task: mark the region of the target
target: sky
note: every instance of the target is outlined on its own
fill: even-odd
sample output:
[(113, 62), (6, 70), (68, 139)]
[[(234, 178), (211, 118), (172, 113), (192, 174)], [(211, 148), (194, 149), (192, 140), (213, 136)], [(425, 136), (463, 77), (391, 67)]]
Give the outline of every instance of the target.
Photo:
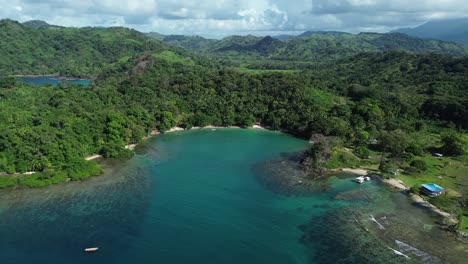
[(89, 26), (125, 26), (145, 32), (158, 32), (164, 34), (200, 35), (207, 37), (218, 38), (230, 35), (244, 35), (248, 34), (261, 35), (298, 34), (308, 30), (316, 31), (326, 30), (343, 31), (355, 33), (362, 32), (384, 32), (403, 27), (414, 27), (430, 20), (466, 17), (468, 13), (468, 0), (463, 0), (0, 0), (0, 18), (8, 18), (22, 22), (30, 20), (42, 20), (55, 25), (78, 27)]

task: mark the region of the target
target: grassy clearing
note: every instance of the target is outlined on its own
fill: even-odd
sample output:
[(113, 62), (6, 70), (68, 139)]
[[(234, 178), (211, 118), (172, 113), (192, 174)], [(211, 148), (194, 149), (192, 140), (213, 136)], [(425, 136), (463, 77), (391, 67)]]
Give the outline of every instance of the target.
[[(468, 164), (464, 161), (447, 157), (441, 158), (436, 158), (429, 155), (417, 158), (423, 160), (427, 165), (427, 170), (423, 172), (411, 173), (402, 173), (396, 177), (409, 186), (419, 185), (425, 183), (435, 183), (449, 190), (449, 193), (456, 195), (463, 186), (466, 188), (468, 183), (467, 175), (468, 169)], [(408, 164), (404, 165), (408, 167)]]
[(351, 152), (346, 150), (338, 149), (340, 150), (335, 150), (332, 155), (332, 158), (326, 162), (325, 166), (327, 169), (344, 168), (355, 168), (359, 167), (360, 164), (361, 166), (361, 160)]
[(468, 216), (464, 216), (466, 215), (462, 216), (458, 227), (458, 230), (465, 232), (468, 232)]
[[(440, 196), (432, 198), (423, 195), (422, 197), (426, 200), (445, 211), (450, 213), (458, 218), (460, 222), (457, 228), (461, 231), (468, 232), (468, 209), (464, 204), (462, 200), (464, 194), (468, 194), (468, 156), (456, 157), (447, 157), (437, 158), (428, 153), (415, 157), (411, 160), (420, 160), (424, 162), (426, 166), (426, 170), (420, 171), (410, 167), (411, 161), (403, 162), (396, 160), (391, 160), (390, 164), (393, 170), (398, 169), (398, 174), (394, 177), (404, 182), (407, 187), (414, 187), (417, 191), (423, 183), (435, 183), (445, 188), (445, 192)], [(370, 150), (368, 159), (361, 160), (361, 165), (358, 167), (371, 171), (378, 171), (378, 165), (381, 159), (381, 152)], [(424, 138), (419, 139), (428, 145), (433, 145), (437, 138), (430, 134)], [(386, 175), (392, 177), (394, 175)]]
[(468, 231), (468, 208), (462, 206), (461, 198), (463, 194), (468, 192), (468, 165), (466, 157), (456, 158), (446, 157), (440, 158), (436, 158), (429, 155), (417, 158), (427, 163), (427, 170), (423, 172), (416, 172), (410, 173), (404, 172), (396, 177), (404, 182), (407, 186), (419, 188), (420, 185), (424, 183), (435, 183), (445, 188), (445, 192), (440, 196), (432, 198), (425, 196), (422, 197), (438, 207), (458, 217), (460, 221), (458, 226), (458, 230), (466, 232)]
[(0, 189), (14, 186), (18, 183), (17, 182), (16, 178), (15, 178), (8, 176), (0, 176)]
[(172, 51), (167, 50), (159, 53), (156, 53), (152, 55), (154, 58), (164, 60), (171, 63), (178, 63), (186, 65), (195, 65), (195, 63), (189, 58), (182, 57), (178, 54), (177, 53)]

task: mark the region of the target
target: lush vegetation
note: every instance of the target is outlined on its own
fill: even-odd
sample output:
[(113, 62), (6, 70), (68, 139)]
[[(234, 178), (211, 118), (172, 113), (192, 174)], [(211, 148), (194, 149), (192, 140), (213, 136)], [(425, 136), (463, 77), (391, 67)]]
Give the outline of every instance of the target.
[(141, 33), (137, 31), (124, 28), (64, 28), (53, 26), (49, 26), (40, 21), (33, 21), (25, 25), (9, 20), (0, 20), (0, 67), (0, 75), (27, 74), (58, 74), (66, 76), (83, 77), (92, 77), (98, 75), (103, 68), (123, 57), (137, 54), (144, 51), (152, 50), (156, 51), (162, 49), (162, 44), (157, 41), (150, 40)]
[[(292, 73), (248, 74), (224, 68), (214, 60), (187, 56), (183, 53), (166, 50), (161, 52), (138, 56), (117, 62), (102, 72), (95, 84), (89, 87), (69, 85), (30, 87), (6, 79), (0, 92), (1, 102), (0, 171), (12, 172), (41, 171), (67, 171), (69, 178), (82, 178), (73, 170), (85, 170), (84, 165), (78, 162), (83, 157), (92, 153), (99, 153), (107, 157), (126, 157), (132, 153), (123, 147), (130, 143), (137, 143), (153, 129), (166, 130), (175, 125), (186, 127), (210, 125), (232, 125), (249, 126), (258, 121), (275, 129), (282, 129), (292, 134), (306, 138), (315, 133), (338, 137), (342, 143), (354, 146), (365, 156), (369, 139), (379, 139), (378, 148), (392, 156), (407, 155), (419, 156), (430, 147), (408, 138), (409, 133), (417, 134), (436, 124), (447, 127), (454, 135), (455, 141), (459, 137), (452, 127), (465, 128), (466, 122), (466, 82), (468, 67), (466, 59), (454, 59), (432, 55), (412, 55), (401, 52), (363, 54), (330, 67)], [(437, 110), (441, 114), (435, 115), (426, 107), (434, 97), (453, 99), (440, 101), (450, 105)], [(458, 145), (463, 149), (465, 143), (446, 141), (450, 144)], [(336, 160), (343, 160), (346, 154), (340, 153)], [(453, 114), (453, 109), (459, 109), (460, 114)], [(451, 107), (458, 102), (458, 108)]]
[(148, 36), (157, 39), (167, 44), (210, 56), (215, 56), (223, 59), (233, 66), (238, 67), (242, 64), (247, 64), (249, 69), (304, 69), (320, 63), (350, 57), (363, 52), (384, 52), (397, 49), (412, 53), (435, 53), (456, 56), (462, 56), (468, 54), (468, 48), (458, 44), (433, 40), (425, 40), (397, 33), (391, 34), (363, 33), (354, 35), (349, 33), (333, 32), (305, 32), (305, 34), (282, 41), (271, 37), (239, 36), (232, 36), (219, 40), (206, 39), (198, 36), (163, 35), (155, 33), (146, 34)]
[[(326, 168), (367, 166), (389, 177), (399, 177), (411, 186), (430, 181), (438, 183), (450, 190), (447, 195), (432, 202), (466, 218), (466, 190), (468, 107), (468, 58), (425, 53), (433, 52), (458, 56), (465, 54), (466, 49), (458, 45), (442, 42), (421, 40), (398, 34), (375, 34), (311, 33), (282, 42), (274, 38), (241, 37), (235, 36), (218, 41), (193, 37), (152, 35), (163, 41), (198, 51), (202, 54), (215, 53), (215, 57), (196, 55), (174, 48), (170, 48), (135, 31), (121, 28), (61, 28), (34, 21), (26, 25), (4, 19), (0, 24), (1, 51), (0, 74), (54, 73), (98, 76), (90, 87), (62, 83), (57, 86), (30, 87), (10, 77), (0, 78), (0, 172), (0, 187), (22, 186), (35, 187), (72, 180), (80, 180), (102, 173), (96, 163), (83, 160), (85, 156), (98, 153), (107, 158), (125, 158), (134, 154), (124, 146), (139, 142), (154, 129), (165, 131), (176, 125), (187, 128), (210, 125), (248, 127), (257, 122), (314, 141), (318, 138), (328, 139), (308, 150), (305, 163), (317, 173)], [(436, 152), (444, 154), (443, 159), (430, 156)], [(33, 174), (22, 174), (29, 171), (37, 172)]]

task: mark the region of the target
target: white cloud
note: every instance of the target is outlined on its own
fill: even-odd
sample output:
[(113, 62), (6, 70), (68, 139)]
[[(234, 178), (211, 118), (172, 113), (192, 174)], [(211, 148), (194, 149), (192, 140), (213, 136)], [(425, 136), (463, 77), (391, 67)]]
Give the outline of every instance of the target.
[(468, 14), (468, 2), (464, 0), (423, 0), (417, 1), (397, 0), (270, 0), (106, 0), (0, 0), (0, 18), (8, 18), (23, 21), (34, 19), (44, 20), (50, 23), (68, 26), (113, 26), (118, 25), (132, 27), (142, 31), (155, 31), (167, 34), (197, 34), (215, 36), (221, 36), (233, 34), (265, 34), (269, 32), (292, 32), (306, 30), (338, 30), (356, 32), (364, 30), (377, 31), (385, 31), (400, 27), (414, 26), (432, 19), (464, 17)]

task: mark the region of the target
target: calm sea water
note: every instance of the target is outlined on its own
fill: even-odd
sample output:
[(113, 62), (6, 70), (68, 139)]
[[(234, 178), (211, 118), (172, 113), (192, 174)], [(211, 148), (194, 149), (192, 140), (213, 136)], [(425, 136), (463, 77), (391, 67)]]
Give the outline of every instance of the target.
[[(306, 147), (306, 142), (276, 132), (230, 129), (185, 132), (163, 135), (152, 139), (138, 149), (138, 153), (133, 159), (111, 166), (107, 174), (81, 183), (72, 183), (39, 189), (0, 191), (0, 263), (210, 263), (266, 263), (271, 264), (304, 263), (400, 263), (449, 261), (456, 264), (467, 253), (451, 236), (435, 227), (433, 218), (426, 212), (411, 205), (405, 196), (387, 191), (376, 180), (359, 186), (346, 177), (330, 179), (331, 190), (303, 197), (286, 196), (272, 192), (258, 181), (253, 169), (258, 163), (281, 158), (283, 153), (301, 150)], [(411, 260), (395, 255), (388, 247), (403, 251), (410, 256)], [(99, 252), (92, 254), (83, 253), (84, 247), (100, 247)], [(371, 214), (385, 229), (380, 229), (376, 223), (368, 220)], [(424, 257), (418, 256), (412, 248), (424, 253)], [(404, 244), (397, 244), (396, 239)]]
[[(36, 85), (42, 85), (47, 84), (56, 85), (64, 80), (53, 77), (41, 76), (43, 77), (21, 77), (20, 79), (25, 83)], [(71, 79), (65, 81), (73, 84), (77, 84), (87, 86), (90, 84), (90, 81), (85, 79)]]

